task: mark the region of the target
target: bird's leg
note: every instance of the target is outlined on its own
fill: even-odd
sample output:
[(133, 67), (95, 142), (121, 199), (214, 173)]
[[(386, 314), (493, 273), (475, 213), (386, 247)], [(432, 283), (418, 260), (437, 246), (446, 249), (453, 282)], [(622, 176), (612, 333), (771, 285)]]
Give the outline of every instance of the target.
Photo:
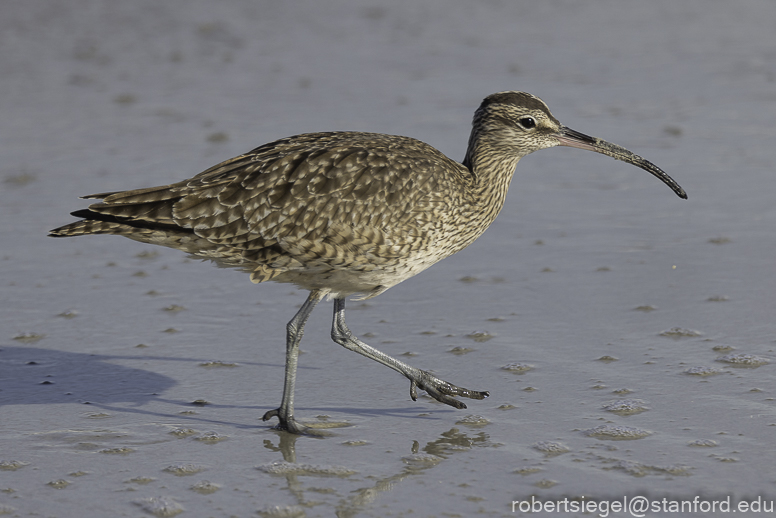
[(280, 422), (276, 428), (298, 434), (305, 433), (307, 427), (296, 422), (293, 416), (294, 391), (299, 351), (299, 344), (303, 336), (305, 323), (315, 307), (326, 294), (325, 290), (313, 290), (301, 308), (287, 325), (286, 363), (284, 389), (280, 407), (265, 413), (262, 419), (266, 421), (277, 416)]
[(417, 398), (417, 388), (424, 390), (432, 397), (438, 401), (460, 409), (466, 408), (465, 404), (451, 396), (467, 397), (474, 399), (483, 399), (489, 396), (488, 392), (473, 391), (453, 385), (434, 376), (430, 373), (413, 367), (381, 352), (358, 339), (347, 327), (344, 314), (345, 304), (345, 298), (336, 298), (334, 302), (334, 314), (332, 330), (332, 339), (337, 343), (352, 351), (356, 352), (391, 368), (402, 374), (410, 380), (410, 395), (414, 402)]

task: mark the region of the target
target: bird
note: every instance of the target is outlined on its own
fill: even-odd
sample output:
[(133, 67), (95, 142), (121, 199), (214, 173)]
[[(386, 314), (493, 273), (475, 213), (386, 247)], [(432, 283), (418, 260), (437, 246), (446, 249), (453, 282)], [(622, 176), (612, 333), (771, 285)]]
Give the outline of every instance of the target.
[(270, 281), (290, 283), (309, 291), (309, 296), (286, 326), (286, 359), (283, 392), (280, 406), (263, 414), (263, 421), (279, 418), (275, 428), (297, 434), (313, 433), (312, 428), (294, 417), (294, 393), (300, 343), (308, 317), (322, 299), (333, 300), (334, 311), (331, 334), (333, 341), (398, 372), (410, 380), (410, 397), (415, 402), (418, 389), (440, 402), (461, 410), (467, 406), (457, 398), (485, 399), (490, 393), (459, 387), (392, 357), (358, 339), (345, 324), (345, 301), (370, 299), (472, 244), (493, 222), (504, 205), (509, 186), (519, 160), (532, 152), (561, 145), (593, 151), (641, 168), (666, 183), (680, 198), (687, 199), (685, 191), (665, 171), (625, 148), (563, 126), (540, 98), (525, 92), (506, 91), (487, 96), (474, 113), (467, 150), (461, 163), (449, 158), (435, 148), (414, 138), (376, 133), (338, 131), (302, 134), (277, 140), (220, 163), (191, 178), (167, 185), (83, 196), (98, 201), (70, 214), (80, 220), (49, 231), (53, 238), (107, 233), (180, 250), (195, 258), (211, 260), (218, 265), (247, 271), (253, 284)]

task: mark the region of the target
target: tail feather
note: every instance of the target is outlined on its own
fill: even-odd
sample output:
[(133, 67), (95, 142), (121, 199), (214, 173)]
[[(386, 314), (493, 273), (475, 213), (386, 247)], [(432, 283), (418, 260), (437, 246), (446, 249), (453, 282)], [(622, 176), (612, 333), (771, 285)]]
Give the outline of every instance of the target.
[(94, 194), (81, 196), (80, 198), (83, 199), (103, 199), (114, 194), (121, 192), (122, 191), (118, 191), (114, 192), (110, 192)]
[(126, 221), (133, 220), (142, 220), (150, 222), (155, 222), (163, 224), (175, 224), (173, 217), (173, 204), (164, 202), (138, 202), (136, 203), (96, 203), (89, 206), (87, 210), (91, 213), (84, 217), (97, 218), (92, 214), (101, 214), (107, 216), (112, 216)]
[(173, 223), (167, 223), (117, 216), (94, 211), (90, 209), (81, 209), (70, 214), (83, 220), (50, 230), (49, 237), (66, 237), (90, 234), (130, 234), (139, 230), (146, 230), (168, 232), (178, 234), (193, 234), (193, 230), (182, 227)]
[(70, 214), (83, 220), (50, 230), (49, 235), (53, 237), (65, 237), (92, 234), (116, 234), (129, 236), (134, 233), (145, 236), (152, 232), (160, 232), (170, 235), (186, 235), (194, 233), (191, 229), (176, 224), (172, 215), (172, 206), (181, 196), (171, 190), (171, 185), (125, 191), (98, 193), (82, 197), (86, 199), (97, 199), (102, 201), (91, 205), (86, 209), (78, 210)]
[(67, 237), (94, 234), (119, 234), (123, 233), (123, 229), (127, 229), (132, 228), (118, 223), (86, 219), (75, 222), (50, 230), (48, 236), (53, 237)]
[(141, 204), (167, 202), (177, 200), (181, 195), (173, 190), (176, 184), (116, 192), (91, 195), (87, 197), (91, 199), (100, 198), (107, 205), (122, 205)]

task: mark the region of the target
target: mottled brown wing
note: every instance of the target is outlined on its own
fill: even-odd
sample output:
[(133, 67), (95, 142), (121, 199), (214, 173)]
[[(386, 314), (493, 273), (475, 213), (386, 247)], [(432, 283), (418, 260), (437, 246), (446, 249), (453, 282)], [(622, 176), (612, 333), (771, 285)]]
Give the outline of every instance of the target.
[(90, 206), (90, 210), (133, 221), (176, 225), (217, 246), (202, 253), (209, 258), (221, 253), (236, 265), (240, 260), (267, 265), (254, 280), (266, 280), (288, 269), (302, 267), (367, 267), (404, 257), (411, 251), (426, 246), (439, 222), (432, 215), (435, 205), (453, 202), (439, 185), (450, 172), (450, 164), (460, 166), (429, 146), (413, 139), (376, 134), (327, 133), (302, 135), (274, 142), (217, 165), (188, 180), (167, 186), (109, 194), (99, 203)]
[(317, 261), (332, 265), (352, 266), (352, 262), (367, 262), (376, 254), (385, 259), (403, 256), (408, 248), (422, 246), (422, 225), (429, 220), (425, 215), (438, 200), (436, 185), (440, 167), (426, 149), (415, 150), (420, 143), (406, 139), (376, 135), (335, 134), (302, 136), (261, 147), (248, 154), (216, 167), (171, 190), (183, 196), (173, 205), (173, 216), (177, 224), (194, 229), (195, 233), (213, 243), (239, 248), (252, 260), (259, 260), (266, 249), (282, 252), (307, 265)]

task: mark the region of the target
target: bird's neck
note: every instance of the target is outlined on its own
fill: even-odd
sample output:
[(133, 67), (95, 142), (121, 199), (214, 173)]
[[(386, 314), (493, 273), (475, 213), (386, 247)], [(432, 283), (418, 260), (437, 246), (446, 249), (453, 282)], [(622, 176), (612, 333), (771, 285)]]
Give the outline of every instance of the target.
[(472, 191), (475, 196), (477, 204), (487, 209), (488, 216), (492, 221), (501, 209), (505, 200), (510, 182), (520, 157), (503, 144), (503, 140), (480, 135), (473, 131), (463, 164), (471, 172), (474, 182)]

